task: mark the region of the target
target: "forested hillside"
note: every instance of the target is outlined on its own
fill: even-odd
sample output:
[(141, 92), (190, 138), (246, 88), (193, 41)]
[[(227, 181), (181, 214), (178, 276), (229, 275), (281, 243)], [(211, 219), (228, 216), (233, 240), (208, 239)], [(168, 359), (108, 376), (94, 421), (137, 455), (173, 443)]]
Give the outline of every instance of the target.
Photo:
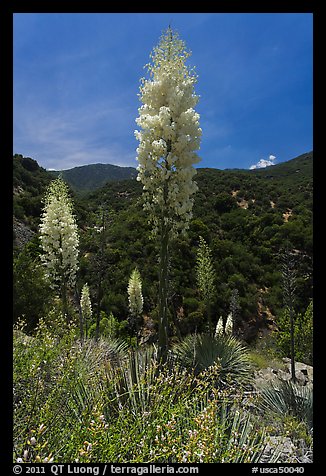
[[(187, 235), (177, 239), (171, 251), (170, 274), (170, 289), (171, 335), (177, 335), (202, 330), (205, 326), (205, 311), (196, 286), (195, 266), (199, 235), (206, 240), (212, 251), (217, 292), (213, 304), (213, 324), (222, 315), (225, 319), (229, 312), (232, 293), (237, 289), (241, 314), (238, 331), (249, 341), (266, 328), (272, 328), (283, 308), (282, 285), (280, 258), (285, 249), (296, 250), (298, 275), (296, 297), (296, 312), (304, 312), (312, 296), (312, 152), (289, 161), (263, 170), (233, 170), (199, 169), (196, 178), (199, 189), (196, 194), (192, 220)], [(142, 207), (142, 186), (135, 180), (113, 181), (81, 198), (72, 191), (80, 234), (80, 269), (78, 275), (79, 288), (87, 281), (90, 287), (92, 301), (106, 319), (111, 314), (120, 323), (126, 321), (128, 312), (127, 284), (131, 272), (137, 265), (143, 281), (144, 308), (143, 337), (154, 335), (157, 323), (158, 251), (156, 240), (151, 240), (147, 217)], [(41, 209), (41, 196), (52, 177), (33, 160), (15, 156), (14, 161), (14, 217), (36, 232)], [(14, 317), (19, 317), (24, 302), (29, 300), (31, 312), (30, 320), (35, 323), (42, 313), (46, 300), (41, 299), (38, 306), (32, 303), (32, 296), (24, 297), (24, 288), (18, 290)], [(23, 254), (32, 255), (34, 260), (39, 253), (37, 232), (26, 249), (18, 248), (16, 256), (23, 262)], [(101, 275), (100, 296), (98, 290), (99, 271)], [(17, 268), (17, 274), (24, 272)], [(17, 283), (22, 279), (16, 276)]]
[(20, 153), (13, 156), (13, 205), (14, 207), (13, 212), (15, 219), (23, 219), (29, 224), (33, 226), (35, 221), (40, 215), (42, 207), (41, 199), (46, 187), (50, 182), (52, 178), (51, 176), (44, 168), (40, 167), (36, 161), (28, 157), (23, 157)]
[(55, 177), (61, 174), (64, 180), (75, 190), (81, 192), (90, 191), (105, 185), (107, 182), (132, 178), (136, 177), (137, 173), (136, 169), (132, 167), (124, 167), (108, 164), (91, 164), (89, 165), (81, 166), (66, 170), (58, 171), (51, 171), (52, 176)]

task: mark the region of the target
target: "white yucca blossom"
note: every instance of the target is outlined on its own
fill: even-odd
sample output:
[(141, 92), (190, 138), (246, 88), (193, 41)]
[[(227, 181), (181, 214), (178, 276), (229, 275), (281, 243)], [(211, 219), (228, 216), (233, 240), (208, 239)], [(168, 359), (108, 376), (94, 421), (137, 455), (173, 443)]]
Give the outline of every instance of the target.
[(76, 275), (78, 268), (78, 252), (79, 240), (76, 221), (72, 209), (72, 203), (68, 194), (68, 188), (65, 182), (59, 177), (50, 183), (45, 199), (45, 203), (40, 225), (40, 239), (43, 252), (41, 259), (46, 269), (46, 274), (50, 279), (52, 286), (59, 289), (64, 285), (68, 287), (73, 287), (75, 283)]
[(228, 335), (232, 335), (233, 331), (233, 318), (232, 313), (229, 313), (227, 319), (225, 327), (225, 334)]
[(224, 330), (223, 325), (223, 321), (222, 317), (220, 317), (217, 323), (215, 331), (215, 337), (220, 336), (222, 335)]
[(169, 28), (151, 55), (152, 63), (147, 66), (150, 76), (149, 80), (142, 79), (139, 97), (143, 104), (139, 109), (139, 117), (135, 120), (141, 131), (135, 130), (135, 136), (140, 141), (137, 149), (138, 171), (137, 180), (142, 182), (146, 197), (145, 209), (151, 212), (151, 218), (154, 224), (154, 231), (158, 231), (158, 226), (163, 215), (165, 223), (173, 233), (186, 229), (192, 216), (193, 199), (192, 195), (197, 191), (197, 186), (193, 179), (196, 172), (193, 165), (201, 160), (195, 152), (200, 146), (200, 139), (202, 131), (199, 125), (199, 114), (193, 110), (198, 101), (198, 97), (194, 92), (194, 86), (197, 81), (197, 76), (193, 70), (189, 70), (185, 63), (190, 54), (185, 48), (184, 42), (178, 38), (178, 34)]
[(81, 308), (83, 317), (85, 319), (90, 319), (92, 315), (92, 309), (88, 284), (86, 283), (85, 283), (82, 289), (80, 303)]
[(131, 315), (135, 317), (140, 316), (142, 312), (143, 308), (142, 284), (140, 273), (136, 267), (132, 272), (130, 277), (128, 286), (127, 291), (128, 291), (129, 309)]

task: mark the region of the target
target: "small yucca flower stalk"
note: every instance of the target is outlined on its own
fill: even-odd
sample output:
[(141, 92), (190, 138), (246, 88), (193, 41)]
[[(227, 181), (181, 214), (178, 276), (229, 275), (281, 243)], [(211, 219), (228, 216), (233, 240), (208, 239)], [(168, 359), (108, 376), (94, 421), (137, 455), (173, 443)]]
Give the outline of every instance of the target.
[(137, 317), (141, 315), (143, 308), (142, 284), (139, 271), (136, 267), (132, 272), (129, 281), (128, 288), (129, 310), (132, 317)]
[(137, 330), (140, 320), (143, 309), (142, 283), (140, 274), (138, 269), (136, 267), (132, 272), (130, 277), (128, 286), (127, 291), (128, 291), (129, 309), (130, 314), (129, 319), (128, 318), (131, 331), (135, 334), (138, 340)]
[(223, 334), (224, 330), (223, 324), (223, 320), (222, 317), (220, 317), (217, 323), (215, 331), (215, 337), (220, 336)]
[(228, 315), (225, 327), (225, 334), (228, 335), (232, 335), (233, 331), (233, 318), (232, 313), (228, 313), (230, 314)]
[(81, 308), (82, 312), (82, 316), (84, 320), (86, 327), (86, 336), (87, 334), (87, 321), (88, 319), (89, 321), (92, 316), (92, 307), (90, 298), (89, 287), (87, 283), (85, 283), (82, 289), (80, 303)]

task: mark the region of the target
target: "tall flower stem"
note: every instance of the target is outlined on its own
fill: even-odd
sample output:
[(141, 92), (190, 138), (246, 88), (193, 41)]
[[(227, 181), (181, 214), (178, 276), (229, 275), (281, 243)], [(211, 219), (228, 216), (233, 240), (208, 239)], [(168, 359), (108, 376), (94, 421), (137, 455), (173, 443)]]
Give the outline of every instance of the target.
[(160, 257), (159, 282), (159, 326), (158, 349), (158, 360), (162, 363), (166, 362), (168, 349), (168, 270), (169, 254), (168, 256), (169, 248), (169, 227), (163, 221), (161, 228)]
[[(84, 337), (84, 322), (82, 309), (80, 301), (80, 297), (78, 291), (76, 283), (75, 285), (75, 289), (74, 294), (75, 304), (78, 310), (79, 319), (80, 337), (82, 343), (83, 343)], [(86, 337), (87, 335), (87, 330), (86, 332)]]
[[(161, 231), (160, 236), (161, 240), (160, 244), (159, 281), (159, 324), (158, 353), (158, 358), (161, 363), (165, 363), (167, 358), (168, 348), (168, 275), (169, 253), (169, 245), (170, 227), (168, 223), (165, 219), (165, 213), (167, 209), (168, 193), (169, 178), (163, 183), (163, 206), (161, 214)], [(171, 170), (170, 169), (167, 158), (171, 151), (171, 141), (167, 140), (167, 153), (164, 162), (167, 171)], [(171, 118), (169, 122), (173, 122)]]
[(63, 314), (65, 317), (68, 324), (69, 322), (68, 301), (67, 298), (67, 286), (64, 280), (63, 281), (61, 287), (61, 294), (62, 306)]
[(284, 299), (285, 305), (288, 310), (290, 318), (290, 332), (291, 346), (290, 350), (291, 354), (291, 380), (296, 383), (295, 360), (295, 349), (294, 326), (294, 319), (295, 313), (294, 306), (296, 286), (296, 269), (295, 256), (287, 247), (282, 258), (282, 269), (283, 285)]
[(135, 120), (140, 129), (134, 132), (140, 144), (137, 149), (138, 171), (137, 180), (142, 181), (145, 200), (144, 207), (149, 214), (150, 221), (153, 225), (153, 235), (159, 235), (159, 304), (158, 358), (162, 363), (166, 361), (168, 349), (168, 274), (170, 237), (187, 230), (192, 217), (193, 195), (197, 190), (197, 186), (193, 180), (196, 171), (193, 165), (201, 160), (195, 152), (199, 148), (202, 131), (199, 125), (199, 114), (194, 110), (199, 98), (193, 90), (198, 78), (193, 68), (188, 68), (186, 61), (190, 55), (178, 34), (169, 27), (162, 36), (159, 44), (150, 55), (152, 61), (147, 66), (149, 79), (141, 78), (140, 97), (142, 105), (139, 109), (139, 117)]
[(211, 303), (209, 299), (207, 300), (206, 301), (207, 318), (208, 326), (208, 332), (210, 336), (213, 336), (214, 334), (213, 326), (212, 325), (211, 308)]
[(131, 273), (127, 289), (128, 293), (129, 307), (129, 323), (130, 331), (136, 335), (137, 345), (138, 343), (139, 329), (143, 308), (142, 283), (140, 274), (137, 267)]

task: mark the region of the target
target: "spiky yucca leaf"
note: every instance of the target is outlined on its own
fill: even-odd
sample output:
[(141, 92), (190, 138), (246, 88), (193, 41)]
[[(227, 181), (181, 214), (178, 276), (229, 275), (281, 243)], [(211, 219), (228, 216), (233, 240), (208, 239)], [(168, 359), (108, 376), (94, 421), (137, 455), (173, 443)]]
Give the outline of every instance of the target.
[(189, 335), (182, 341), (174, 346), (172, 352), (177, 360), (185, 367), (193, 369), (196, 375), (211, 366), (217, 363), (220, 365), (220, 383), (225, 382), (227, 378), (239, 383), (247, 383), (251, 377), (251, 368), (250, 361), (247, 349), (238, 340), (232, 336), (227, 337), (218, 335), (214, 336), (203, 334), (201, 335)]
[(128, 409), (134, 417), (151, 412), (155, 412), (159, 413), (164, 406), (172, 405), (181, 398), (186, 398), (187, 391), (191, 392), (191, 383), (195, 378), (174, 362), (169, 361), (163, 366), (158, 364), (157, 355), (157, 350), (151, 346), (134, 351), (130, 351), (127, 358), (118, 366), (107, 366), (107, 380), (109, 400), (108, 412), (111, 414)]
[(139, 411), (144, 412), (148, 405), (150, 388), (154, 382), (156, 371), (156, 361), (154, 357), (155, 353), (154, 348), (151, 347), (140, 350), (129, 352), (126, 359), (120, 362), (120, 366), (115, 366), (109, 363), (107, 367), (107, 378), (108, 390), (110, 397), (110, 412), (115, 410), (119, 411), (127, 406), (135, 413)]
[(104, 363), (110, 362), (111, 365), (115, 364), (119, 364), (122, 360), (126, 358), (128, 354), (129, 344), (125, 341), (120, 339), (110, 338), (102, 338), (98, 341), (92, 340), (86, 340), (82, 345), (80, 351), (88, 367), (90, 370), (90, 366), (96, 368), (100, 365)]
[(307, 427), (311, 430), (313, 426), (313, 390), (311, 386), (304, 386), (294, 383), (291, 381), (283, 381), (271, 382), (269, 385), (261, 389), (261, 406), (264, 410), (268, 410), (276, 414), (287, 415), (285, 414), (291, 415), (306, 423)]

